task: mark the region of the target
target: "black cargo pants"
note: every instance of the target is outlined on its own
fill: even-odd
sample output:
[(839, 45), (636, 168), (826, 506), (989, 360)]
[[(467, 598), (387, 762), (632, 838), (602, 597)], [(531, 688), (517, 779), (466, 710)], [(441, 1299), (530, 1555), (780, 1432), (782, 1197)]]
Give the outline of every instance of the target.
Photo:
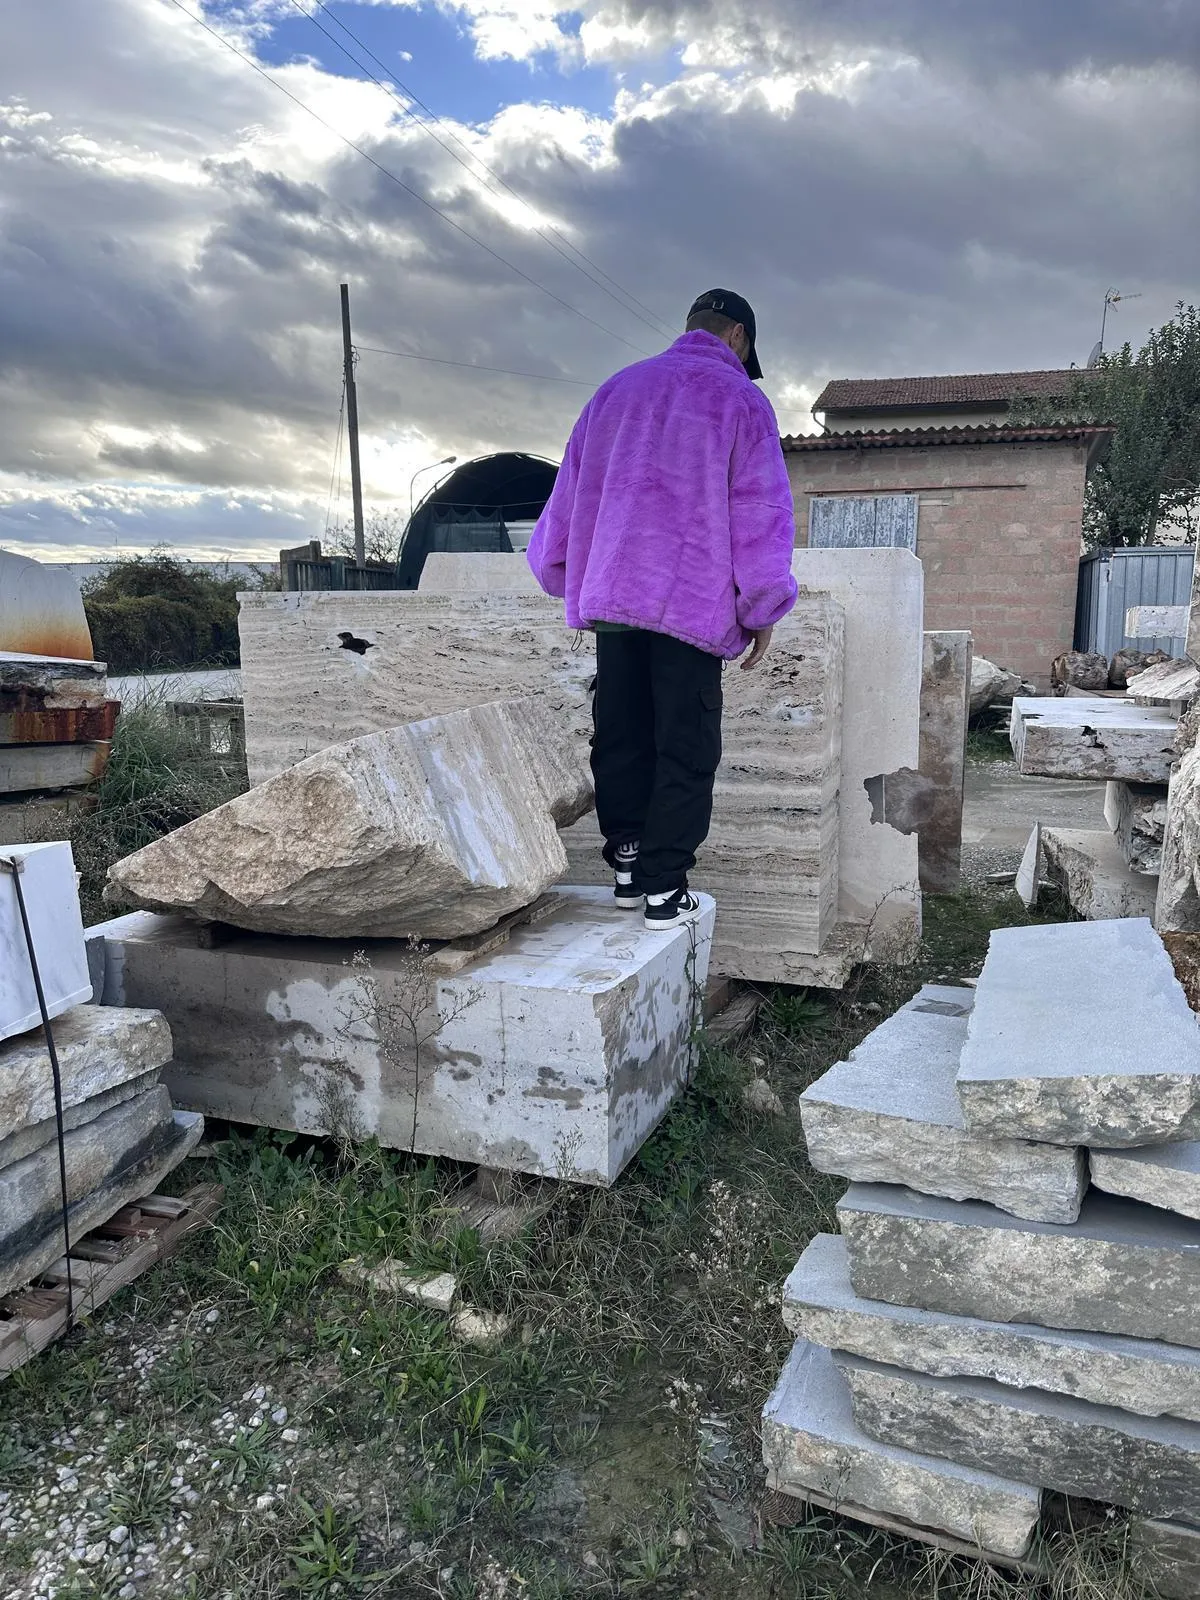
[(648, 894), (670, 892), (682, 886), (710, 827), (714, 778), (721, 759), (722, 659), (669, 636), (642, 630), (596, 633), (597, 673), (593, 704), (594, 734), (591, 758), (599, 826), (606, 840), (605, 859), (613, 866), (617, 846), (641, 842), (633, 877), (635, 890)]

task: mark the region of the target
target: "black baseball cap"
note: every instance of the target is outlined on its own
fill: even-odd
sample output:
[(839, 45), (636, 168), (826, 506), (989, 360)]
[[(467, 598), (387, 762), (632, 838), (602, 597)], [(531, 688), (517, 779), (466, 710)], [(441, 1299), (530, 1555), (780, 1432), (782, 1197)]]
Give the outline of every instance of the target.
[(750, 347), (745, 364), (748, 375), (753, 379), (761, 379), (763, 375), (756, 352), (756, 322), (753, 310), (745, 299), (733, 292), (722, 289), (714, 289), (699, 296), (689, 310), (688, 318), (701, 311), (712, 311), (725, 316), (744, 327), (749, 338)]

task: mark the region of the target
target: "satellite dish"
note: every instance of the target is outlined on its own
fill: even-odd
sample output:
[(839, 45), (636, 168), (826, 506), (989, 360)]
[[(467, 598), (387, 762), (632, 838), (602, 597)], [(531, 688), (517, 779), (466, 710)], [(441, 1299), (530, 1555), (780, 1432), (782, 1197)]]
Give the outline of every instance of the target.
[(1102, 341), (1097, 341), (1090, 354), (1087, 363), (1087, 368), (1094, 368), (1102, 354), (1103, 350)]

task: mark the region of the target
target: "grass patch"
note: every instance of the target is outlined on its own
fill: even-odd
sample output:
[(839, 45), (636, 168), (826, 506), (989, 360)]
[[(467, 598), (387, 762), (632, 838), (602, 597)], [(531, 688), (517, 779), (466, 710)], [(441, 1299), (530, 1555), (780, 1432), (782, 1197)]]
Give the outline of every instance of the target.
[(1002, 727), (982, 725), (974, 725), (969, 728), (966, 740), (966, 757), (968, 761), (977, 763), (992, 762), (1012, 762), (1013, 752), (1006, 725)]

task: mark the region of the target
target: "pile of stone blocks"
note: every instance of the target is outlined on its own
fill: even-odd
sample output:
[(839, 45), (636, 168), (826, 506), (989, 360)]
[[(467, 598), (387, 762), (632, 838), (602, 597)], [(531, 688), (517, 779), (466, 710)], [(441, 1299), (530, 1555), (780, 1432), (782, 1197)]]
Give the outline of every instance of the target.
[(0, 649), (0, 843), (21, 843), (61, 831), (66, 816), (79, 806), (78, 792), (101, 776), (107, 763), (119, 704), (108, 696), (105, 664), (92, 660), (28, 654)]
[[(771, 654), (753, 673), (725, 673), (724, 761), (718, 778), (711, 835), (696, 867), (695, 882), (720, 902), (713, 967), (724, 976), (839, 986), (863, 956), (906, 955), (920, 929), (919, 843), (943, 885), (956, 873), (961, 808), (961, 758), (954, 755), (971, 666), (962, 636), (950, 635), (928, 665), (940, 703), (922, 740), (922, 579), (920, 563), (904, 550), (798, 550), (793, 568), (802, 592), (796, 609), (777, 627)], [(532, 694), (565, 725), (586, 761), (594, 658), (592, 638), (565, 630), (561, 603), (536, 592), (522, 558), (461, 555), (429, 562), (420, 593), (241, 595), (240, 625), (248, 759), (252, 781), (261, 782), (331, 744), (407, 721), (452, 713), (504, 694)], [(563, 830), (568, 882), (607, 882), (593, 818)]]
[(814, 1237), (785, 1285), (782, 1310), (798, 1343), (764, 1412), (763, 1453), (773, 1488), (1009, 1562), (1029, 1554), (1046, 1489), (1128, 1509), (1131, 1543), (1166, 1597), (1200, 1593), (1200, 1028), (1148, 919), (997, 929), (976, 988), (929, 985), (801, 1096), (801, 1116), (813, 1165), (852, 1180), (838, 1208), (840, 1234)]
[(69, 844), (0, 846), (0, 1296), (33, 1280), (63, 1255), (62, 1182), (53, 1075), (11, 868), (19, 873), (61, 1075), (63, 1138), (69, 1228), (72, 1241), (113, 1216), (122, 1206), (151, 1192), (197, 1143), (204, 1124), (200, 1115), (175, 1111), (161, 1077), (172, 1056), (171, 1030), (159, 1011), (106, 1009), (95, 1004)]

